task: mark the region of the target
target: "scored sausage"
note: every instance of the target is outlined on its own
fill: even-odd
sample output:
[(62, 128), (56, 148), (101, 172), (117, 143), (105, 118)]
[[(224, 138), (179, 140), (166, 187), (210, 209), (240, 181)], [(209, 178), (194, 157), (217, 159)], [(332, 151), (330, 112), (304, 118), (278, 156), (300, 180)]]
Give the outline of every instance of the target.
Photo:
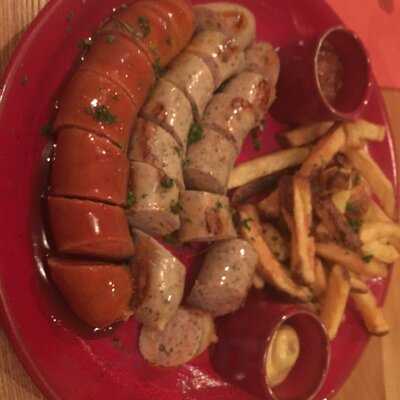
[(161, 79), (157, 84), (151, 96), (142, 109), (141, 114), (144, 118), (158, 124), (171, 134), (182, 149), (182, 153), (186, 151), (187, 140), (189, 130), (193, 121), (193, 116), (191, 104), (182, 91), (170, 82)]
[(245, 58), (244, 53), (239, 47), (234, 38), (228, 36), (221, 32), (215, 31), (202, 31), (195, 36), (186, 50), (196, 54), (202, 58), (209, 66), (213, 74), (215, 85), (214, 89), (216, 89), (227, 79), (244, 69), (245, 65)]
[(237, 151), (233, 143), (223, 135), (209, 128), (204, 128), (202, 138), (189, 146), (187, 156), (184, 168), (184, 174), (185, 184), (188, 189), (197, 190), (220, 194), (226, 193), (229, 176), (235, 161), (237, 155)]
[(127, 266), (89, 261), (80, 261), (55, 258), (49, 258), (48, 263), (50, 275), (59, 290), (63, 295), (69, 305), (74, 312), (80, 319), (93, 328), (104, 328), (119, 321), (126, 321), (133, 313), (131, 306), (131, 299), (134, 293), (134, 286), (132, 277)]
[(180, 228), (179, 209), (179, 191), (176, 184), (160, 170), (150, 165), (140, 162), (131, 162), (130, 171), (130, 180), (128, 198), (131, 197), (131, 203), (127, 213), (130, 225), (153, 235), (166, 235), (175, 231)]
[(246, 8), (237, 4), (222, 2), (217, 2), (215, 3), (210, 3), (194, 6), (194, 12), (196, 17), (198, 30), (213, 30), (220, 31), (230, 36), (234, 37), (237, 41), (239, 46), (242, 50), (249, 46), (254, 41), (256, 34), (256, 23), (254, 15)]
[(273, 87), (275, 87), (277, 83), (279, 77), (280, 69), (280, 62), (279, 57), (277, 53), (270, 43), (264, 42), (258, 42), (251, 45), (246, 51), (246, 68), (247, 70), (259, 73), (268, 79), (269, 84)]
[(91, 133), (75, 128), (63, 129), (59, 134), (51, 169), (49, 194), (59, 196), (74, 197), (92, 200), (96, 200), (118, 205), (126, 203), (129, 167), (129, 163), (125, 154), (108, 140)]
[(198, 56), (189, 52), (185, 51), (174, 60), (171, 65), (170, 68), (164, 76), (164, 79), (172, 83), (184, 92), (190, 101), (192, 106), (194, 115), (196, 120), (200, 120), (206, 106), (212, 96), (214, 89), (214, 80), (211, 72), (207, 64)]
[(101, 30), (103, 32), (119, 32), (128, 36), (144, 50), (149, 58), (154, 63), (158, 63), (161, 67), (167, 65), (176, 55), (176, 49), (174, 49), (171, 36), (169, 32), (170, 28), (169, 21), (165, 20), (162, 16), (150, 7), (149, 3), (141, 2), (137, 2), (128, 7), (123, 7), (113, 15), (111, 19)]
[(210, 344), (216, 342), (216, 338), (214, 322), (210, 315), (202, 311), (181, 307), (170, 321), (162, 332), (143, 327), (140, 334), (139, 343), (139, 349), (143, 357), (151, 364), (162, 367), (174, 367), (185, 364), (205, 351)]
[(179, 238), (181, 242), (208, 242), (234, 238), (237, 236), (233, 223), (229, 205), (229, 201), (227, 197), (205, 192), (186, 191), (181, 194), (180, 202), (181, 210), (181, 227), (179, 231)]
[(169, 133), (159, 126), (151, 122), (139, 119), (135, 130), (132, 137), (131, 145), (129, 155), (130, 160), (144, 162), (164, 171), (166, 176), (173, 179), (178, 186), (182, 189), (184, 188), (182, 166), (181, 150)]
[(134, 230), (133, 234), (136, 252), (134, 257), (131, 262), (131, 269), (137, 283), (138, 289), (135, 311), (135, 315), (137, 320), (147, 327), (158, 330), (163, 330), (169, 321), (177, 311), (182, 299), (184, 291), (186, 270), (185, 266), (163, 246), (150, 236), (138, 230)]
[(75, 126), (90, 131), (107, 138), (126, 151), (130, 134), (140, 106), (133, 104), (125, 90), (107, 78), (92, 71), (79, 69), (65, 88), (59, 103), (59, 110), (54, 125), (54, 129), (58, 130), (64, 127), (68, 127)]
[(169, 21), (169, 26), (168, 31), (169, 31), (173, 49), (175, 57), (189, 42), (193, 34), (195, 26), (195, 19), (193, 9), (189, 0), (141, 0), (145, 2), (158, 13), (163, 16), (164, 20)]
[(187, 300), (189, 305), (196, 307), (208, 312), (214, 317), (228, 314), (238, 310), (245, 300), (252, 283), (255, 270), (258, 260), (257, 254), (249, 243), (241, 239), (233, 239), (214, 244), (209, 250), (206, 256), (194, 286)]
[(130, 258), (134, 253), (134, 248), (125, 214), (122, 208), (115, 206), (87, 201), (73, 199), (61, 198), (49, 196), (48, 201), (49, 224), (52, 237), (54, 241), (56, 250), (61, 253), (72, 255), (82, 255), (86, 256), (120, 260)]
[(239, 153), (243, 142), (248, 133), (259, 125), (262, 121), (271, 102), (272, 89), (270, 85), (264, 77), (257, 73), (244, 71), (228, 82), (222, 93), (215, 96), (208, 106), (204, 115), (203, 124), (227, 135), (236, 145)]
[(144, 102), (150, 89), (153, 85), (155, 81), (155, 75), (153, 67), (143, 51), (134, 43), (122, 35), (118, 34), (100, 34), (94, 39), (92, 45), (83, 62), (81, 68), (94, 71), (108, 78), (122, 87), (128, 94), (135, 105), (140, 108)]

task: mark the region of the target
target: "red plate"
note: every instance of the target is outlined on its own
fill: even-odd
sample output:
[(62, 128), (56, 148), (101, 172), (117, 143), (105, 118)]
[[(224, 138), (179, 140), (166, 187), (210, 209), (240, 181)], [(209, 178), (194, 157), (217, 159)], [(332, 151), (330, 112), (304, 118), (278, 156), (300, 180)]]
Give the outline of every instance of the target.
[[(47, 140), (41, 133), (41, 129), (51, 118), (51, 111), (60, 88), (74, 67), (74, 62), (79, 53), (78, 42), (89, 35), (114, 8), (124, 0), (53, 0), (44, 9), (26, 34), (8, 69), (0, 94), (0, 119), (1, 133), (0, 179), (2, 186), (2, 231), (0, 243), (0, 290), (4, 324), (18, 354), (36, 383), (50, 399), (98, 400), (102, 399), (213, 400), (248, 400), (252, 398), (246, 393), (224, 382), (213, 370), (207, 354), (180, 368), (163, 371), (152, 369), (141, 358), (137, 349), (137, 326), (133, 319), (127, 323), (119, 326), (107, 335), (97, 336), (87, 334), (78, 328), (69, 312), (47, 283), (40, 261), (39, 249), (32, 237), (37, 235), (40, 212), (39, 189), (43, 180), (43, 163), (46, 157)], [(242, 0), (258, 17), (258, 39), (268, 40), (277, 46), (315, 34), (341, 22), (325, 2), (312, 0), (264, 0)], [(345, 323), (333, 345), (332, 362), (327, 382), (318, 398), (322, 399), (336, 391), (348, 376), (368, 341), (368, 337), (357, 314), (349, 308)], [(395, 182), (395, 168), (392, 144), (389, 137), (385, 142), (374, 146), (372, 152), (387, 175)], [(249, 140), (245, 145), (241, 161), (270, 151), (277, 147), (272, 134), (280, 128), (274, 121), (268, 121), (261, 152), (255, 153)], [(363, 116), (377, 123), (387, 123), (381, 96), (375, 85), (371, 100)], [(373, 288), (381, 303), (385, 297), (388, 280), (373, 283)]]

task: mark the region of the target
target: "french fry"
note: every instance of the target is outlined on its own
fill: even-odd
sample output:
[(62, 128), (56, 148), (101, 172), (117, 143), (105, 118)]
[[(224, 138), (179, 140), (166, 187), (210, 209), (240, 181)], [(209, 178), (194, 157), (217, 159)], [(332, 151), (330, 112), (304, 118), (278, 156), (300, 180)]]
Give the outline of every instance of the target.
[(389, 218), (379, 205), (371, 198), (368, 210), (364, 217), (364, 222), (389, 222), (387, 223), (393, 222), (391, 218)]
[(390, 264), (395, 262), (400, 257), (400, 253), (397, 251), (396, 247), (389, 243), (385, 243), (381, 241), (377, 240), (371, 242), (365, 243), (362, 247), (363, 253), (367, 255), (372, 255), (376, 259), (385, 263)]
[(359, 311), (367, 329), (370, 333), (378, 336), (382, 336), (386, 335), (389, 331), (389, 327), (383, 315), (382, 309), (378, 307), (375, 297), (369, 289), (366, 293), (352, 293), (351, 297), (353, 300), (357, 310)]
[(298, 173), (302, 176), (307, 178), (313, 176), (319, 170), (325, 167), (344, 146), (346, 142), (346, 136), (343, 127), (340, 125), (334, 130), (330, 133), (324, 137), (315, 145), (310, 154), (302, 165)]
[(310, 300), (312, 296), (308, 288), (298, 285), (294, 282), (281, 264), (276, 259), (262, 237), (261, 228), (256, 208), (252, 205), (244, 205), (239, 208), (239, 214), (241, 223), (240, 230), (240, 235), (252, 245), (256, 251), (259, 257), (259, 262), (258, 273), (269, 283), (277, 289), (301, 301), (306, 302)]
[(294, 212), (294, 226), (296, 242), (297, 246), (296, 247), (298, 254), (296, 258), (297, 264), (292, 264), (295, 271), (307, 285), (311, 285), (315, 279), (315, 268), (314, 264), (315, 256), (315, 244), (314, 239), (310, 236), (310, 232), (312, 221), (312, 209), (311, 190), (309, 180), (306, 179), (296, 175), (293, 180)]
[(385, 265), (380, 263), (375, 260), (367, 260), (370, 262), (365, 262), (358, 254), (338, 245), (333, 242), (322, 243), (321, 242), (316, 244), (316, 252), (318, 256), (331, 262), (339, 264), (353, 272), (362, 276), (371, 277), (386, 277), (388, 272)]
[(346, 142), (347, 147), (355, 148), (359, 148), (363, 147), (366, 141), (383, 141), (385, 137), (385, 127), (381, 125), (377, 125), (365, 120), (361, 119), (353, 122), (346, 122), (343, 124), (347, 139)]
[(228, 184), (228, 189), (232, 189), (241, 186), (261, 177), (269, 175), (300, 164), (306, 159), (310, 152), (310, 149), (306, 147), (299, 147), (275, 152), (265, 156), (257, 158), (241, 164), (235, 168), (233, 170), (230, 176)]
[(288, 146), (298, 147), (306, 145), (311, 143), (315, 141), (321, 137), (329, 131), (335, 123), (334, 121), (325, 121), (302, 126), (286, 132), (280, 135), (280, 139)]
[(320, 315), (321, 321), (325, 324), (329, 338), (332, 340), (336, 337), (340, 326), (343, 320), (343, 318), (350, 292), (350, 281), (348, 271), (339, 265), (334, 265), (329, 275), (326, 293), (322, 302)]
[(278, 189), (271, 193), (263, 200), (257, 204), (257, 207), (260, 212), (267, 218), (274, 218), (272, 219), (278, 218), (280, 214), (279, 193)]
[(312, 288), (313, 292), (317, 298), (321, 297), (326, 290), (327, 286), (327, 276), (326, 271), (323, 265), (321, 260), (318, 258), (316, 258), (315, 263), (315, 279), (312, 285)]
[(400, 240), (400, 225), (392, 222), (377, 222), (373, 223), (369, 222), (363, 224), (360, 230), (360, 238), (364, 244), (366, 243), (378, 240), (394, 238)]
[(333, 203), (336, 207), (338, 211), (344, 214), (346, 210), (347, 204), (351, 196), (352, 192), (351, 190), (342, 190), (332, 194), (331, 199)]
[(345, 154), (353, 166), (362, 176), (368, 183), (372, 191), (380, 201), (385, 212), (392, 220), (395, 216), (395, 196), (393, 187), (391, 183), (376, 163), (365, 150), (346, 149)]
[(264, 223), (261, 225), (262, 229), (262, 234), (263, 238), (267, 244), (273, 254), (279, 262), (286, 262), (289, 258), (289, 250), (287, 242), (276, 227), (269, 223)]
[(366, 283), (358, 276), (352, 272), (350, 270), (350, 281), (351, 291), (357, 293), (364, 293), (368, 292), (369, 289)]

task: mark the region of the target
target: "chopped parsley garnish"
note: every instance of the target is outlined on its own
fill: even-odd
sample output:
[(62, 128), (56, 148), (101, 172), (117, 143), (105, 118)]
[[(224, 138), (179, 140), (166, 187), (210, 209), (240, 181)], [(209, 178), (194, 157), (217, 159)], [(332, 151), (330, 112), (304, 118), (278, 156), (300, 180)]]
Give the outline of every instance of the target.
[(41, 127), (41, 131), (42, 135), (46, 136), (50, 136), (53, 132), (53, 128), (51, 123), (49, 122), (48, 122)]
[(131, 208), (136, 202), (136, 198), (133, 192), (129, 191), (128, 190), (127, 200), (126, 204), (127, 208)]
[(84, 51), (88, 50), (92, 44), (92, 40), (89, 36), (89, 38), (81, 39), (78, 44), (78, 48)]
[(248, 218), (243, 220), (242, 219), (241, 224), (245, 229), (250, 230), (251, 228), (249, 223), (253, 221), (253, 219), (252, 218)]
[(354, 203), (348, 202), (347, 201), (346, 208), (346, 213), (354, 213), (358, 212), (358, 207)]
[(176, 146), (174, 146), (174, 151), (178, 154), (176, 155), (180, 156), (182, 155), (182, 151), (180, 147)]
[(373, 255), (366, 255), (362, 257), (362, 260), (366, 263), (372, 262), (370, 261), (373, 259)]
[(160, 58), (156, 59), (153, 65), (153, 69), (156, 77), (156, 79), (158, 79), (163, 75), (164, 71), (164, 70), (160, 63)]
[(141, 30), (141, 32), (144, 38), (148, 36), (149, 35), (151, 31), (149, 19), (145, 16), (139, 16), (138, 19), (138, 23)]
[(203, 138), (203, 128), (197, 123), (193, 123), (190, 129), (188, 136), (188, 145), (194, 144), (195, 143), (199, 141)]
[(161, 186), (166, 189), (168, 189), (172, 188), (174, 184), (174, 180), (173, 179), (166, 176), (162, 178), (161, 182)]
[(106, 36), (106, 39), (107, 43), (112, 44), (115, 40), (116, 39), (115, 35), (110, 34)]
[(93, 117), (96, 121), (101, 122), (107, 125), (109, 125), (113, 124), (117, 122), (117, 119), (115, 115), (111, 113), (109, 109), (104, 105), (99, 105), (92, 107), (93, 106), (86, 108), (86, 112)]
[(253, 130), (251, 133), (251, 137), (254, 150), (259, 151), (261, 148), (261, 142), (259, 137), (259, 133), (261, 133), (257, 130)]
[(348, 222), (352, 230), (356, 233), (358, 233), (361, 227), (362, 223), (362, 221), (358, 219), (350, 219)]
[(182, 209), (182, 207), (179, 201), (172, 201), (170, 207), (171, 212), (174, 214), (179, 214)]
[(217, 201), (216, 206), (216, 208), (217, 210), (223, 208), (223, 203), (222, 205), (221, 201)]
[(169, 244), (175, 245), (179, 244), (179, 241), (177, 237), (175, 232), (172, 233), (167, 235), (166, 234), (163, 238), (164, 241)]

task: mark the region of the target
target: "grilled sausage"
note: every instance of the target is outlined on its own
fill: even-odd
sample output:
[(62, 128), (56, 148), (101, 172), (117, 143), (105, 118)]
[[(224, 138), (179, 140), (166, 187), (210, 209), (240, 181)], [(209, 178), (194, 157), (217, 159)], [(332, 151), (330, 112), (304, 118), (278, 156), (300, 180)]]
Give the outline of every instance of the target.
[(163, 330), (169, 321), (177, 311), (182, 299), (184, 290), (186, 270), (185, 266), (165, 248), (153, 238), (138, 230), (134, 230), (133, 234), (136, 252), (134, 257), (131, 262), (131, 269), (138, 285), (137, 302), (137, 306), (135, 309), (135, 315), (137, 320), (147, 327), (158, 330)]
[(216, 95), (207, 107), (203, 121), (204, 126), (210, 127), (224, 134), (235, 143), (239, 153), (243, 142), (248, 133), (260, 124), (264, 117), (271, 100), (271, 87), (263, 76), (259, 74), (251, 72), (242, 72), (228, 83), (221, 94)]
[(167, 235), (179, 229), (180, 225), (178, 205), (179, 205), (179, 190), (175, 183), (161, 171), (148, 164), (137, 162), (131, 162), (130, 171), (131, 171), (129, 188), (132, 201), (127, 213), (130, 225), (153, 235)]
[(48, 264), (50, 275), (55, 284), (64, 297), (71, 308), (80, 319), (93, 328), (104, 328), (119, 321), (126, 321), (133, 313), (131, 306), (131, 301), (134, 291), (134, 287), (133, 280), (128, 268), (122, 265), (103, 263), (91, 261), (81, 261), (53, 258), (49, 258)]
[(256, 33), (256, 24), (254, 15), (246, 8), (237, 4), (222, 2), (217, 2), (215, 3), (210, 3), (194, 6), (194, 12), (196, 17), (198, 30), (213, 30), (220, 31), (229, 36), (234, 37), (237, 41), (239, 46), (242, 50), (249, 46), (254, 41)]
[(182, 166), (181, 150), (169, 133), (157, 125), (151, 122), (139, 119), (138, 123), (134, 132), (132, 138), (129, 156), (130, 160), (147, 163), (163, 171), (167, 177), (172, 178), (178, 186), (182, 189), (184, 188)]
[(212, 74), (207, 64), (198, 56), (189, 52), (185, 51), (174, 60), (166, 74), (164, 75), (164, 79), (170, 82), (183, 91), (190, 101), (194, 112), (195, 119), (199, 121), (207, 104), (211, 98), (215, 87)]
[(68, 127), (75, 126), (89, 131), (105, 137), (109, 139), (118, 146), (126, 150), (130, 135), (131, 130), (135, 121), (139, 106), (132, 103), (127, 93), (119, 86), (107, 78), (92, 71), (79, 69), (73, 77), (66, 87), (61, 97), (59, 105), (59, 110), (54, 125), (54, 129), (58, 130), (64, 127)]
[[(155, 75), (153, 67), (143, 51), (134, 43), (124, 36), (117, 34), (111, 35), (112, 41), (109, 34), (101, 34), (94, 39), (91, 47), (83, 62), (81, 68), (94, 71), (108, 78), (122, 87), (130, 97), (134, 105), (140, 108), (144, 102), (150, 89), (153, 85), (155, 81)], [(91, 108), (96, 112), (96, 106)]]
[(251, 45), (246, 51), (246, 69), (250, 71), (256, 72), (264, 76), (268, 81), (271, 87), (275, 87), (277, 83), (279, 77), (280, 67), (280, 62), (279, 57), (277, 53), (270, 43), (264, 42), (258, 42)]
[(72, 255), (80, 255), (108, 259), (119, 260), (128, 258), (134, 254), (134, 246), (129, 231), (127, 220), (122, 208), (115, 206), (87, 201), (48, 196), (48, 206), (50, 230), (55, 244), (56, 250), (61, 253)]
[(233, 239), (214, 244), (209, 250), (206, 256), (202, 267), (187, 301), (189, 305), (196, 307), (208, 312), (214, 317), (228, 314), (238, 310), (245, 300), (252, 283), (256, 266), (258, 261), (258, 257), (251, 245), (242, 239)]
[(120, 205), (126, 203), (129, 166), (128, 160), (124, 153), (108, 140), (91, 133), (78, 129), (71, 128), (63, 130), (59, 133), (50, 175), (50, 188), (49, 193), (56, 196), (75, 197), (85, 199), (102, 201), (113, 204)]
[(188, 189), (197, 190), (220, 194), (226, 194), (228, 179), (237, 155), (237, 150), (231, 141), (227, 140), (225, 136), (209, 128), (203, 129), (203, 135), (202, 139), (190, 145), (188, 149), (186, 161), (184, 165), (184, 174), (185, 184)]
[(141, 111), (142, 116), (146, 119), (158, 124), (171, 134), (184, 152), (186, 151), (188, 132), (193, 121), (193, 117), (191, 105), (189, 101), (181, 90), (169, 82), (161, 79), (157, 84), (151, 96)]
[(187, 191), (181, 194), (180, 204), (181, 206), (181, 228), (179, 232), (179, 238), (181, 242), (208, 242), (234, 238), (237, 236), (236, 232), (233, 225), (232, 218), (229, 206), (229, 201), (227, 197), (205, 192)]
[(240, 49), (234, 38), (228, 36), (221, 32), (215, 31), (202, 31), (195, 36), (187, 48), (187, 50), (201, 57), (209, 66), (214, 78), (215, 85), (214, 89), (217, 89), (223, 82), (244, 69), (245, 63), (245, 59), (244, 52), (240, 50)]
[(143, 357), (151, 364), (162, 367), (175, 367), (186, 363), (204, 352), (209, 345), (216, 341), (215, 328), (213, 321), (210, 315), (201, 311), (181, 307), (177, 312), (162, 332), (143, 327), (140, 334), (139, 343), (139, 349)]

